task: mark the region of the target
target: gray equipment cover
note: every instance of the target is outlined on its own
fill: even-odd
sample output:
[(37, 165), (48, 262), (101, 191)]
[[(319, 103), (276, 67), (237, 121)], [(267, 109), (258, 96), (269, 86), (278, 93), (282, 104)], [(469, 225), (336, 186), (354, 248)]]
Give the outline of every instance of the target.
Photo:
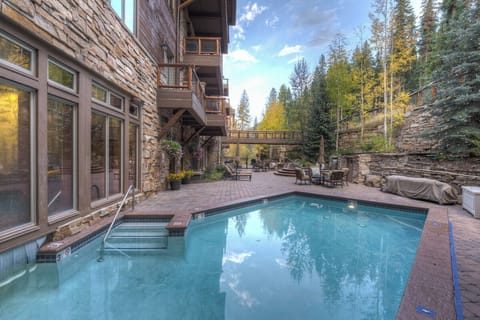
[(423, 178), (415, 178), (395, 175), (393, 176), (387, 176), (385, 185), (382, 187), (382, 191), (392, 193), (411, 198), (427, 200), (437, 202), (440, 204), (453, 204), (457, 203), (458, 195), (455, 189), (448, 184), (431, 179)]

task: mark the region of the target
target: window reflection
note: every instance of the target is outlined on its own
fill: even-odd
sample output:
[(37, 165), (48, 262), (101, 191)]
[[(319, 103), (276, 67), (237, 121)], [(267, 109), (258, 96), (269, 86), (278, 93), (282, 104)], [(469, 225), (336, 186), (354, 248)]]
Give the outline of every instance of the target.
[(138, 130), (138, 125), (129, 124), (129, 158), (128, 186), (132, 185), (137, 186), (137, 152)]
[(31, 71), (33, 62), (32, 55), (32, 51), (17, 43), (12, 40), (1, 34), (0, 35), (0, 59), (1, 59), (24, 69)]
[(109, 121), (109, 195), (117, 194), (121, 192), (121, 141), (121, 120), (114, 118), (110, 118)]
[(92, 114), (91, 129), (91, 200), (93, 201), (104, 198), (106, 194), (106, 187), (105, 183), (106, 179), (105, 175), (106, 165), (105, 161), (106, 157), (106, 116), (94, 113)]
[(93, 201), (105, 198), (109, 196), (121, 193), (122, 188), (122, 120), (97, 113), (92, 113), (91, 140), (91, 200)]
[(48, 102), (48, 141), (47, 145), (48, 151), (48, 213), (51, 215), (74, 208), (74, 150), (75, 144), (74, 125), (74, 105), (70, 103), (65, 102), (49, 97)]
[(30, 121), (31, 115), (31, 93), (4, 83), (0, 83), (0, 231), (2, 231), (31, 221), (31, 213), (30, 209), (31, 199), (31, 171), (30, 167), (31, 161)]

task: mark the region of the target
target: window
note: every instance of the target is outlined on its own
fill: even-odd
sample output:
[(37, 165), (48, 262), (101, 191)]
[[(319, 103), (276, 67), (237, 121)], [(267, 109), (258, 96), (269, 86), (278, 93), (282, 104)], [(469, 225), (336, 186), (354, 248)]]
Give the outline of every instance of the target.
[(75, 91), (77, 87), (76, 83), (77, 77), (76, 72), (56, 62), (49, 60), (48, 63), (48, 79), (62, 86)]
[(6, 64), (10, 65), (16, 68), (20, 68), (30, 73), (34, 73), (34, 50), (25, 45), (18, 41), (0, 32), (0, 60)]
[(120, 96), (99, 85), (93, 82), (92, 87), (92, 97), (96, 102), (100, 102), (101, 104), (109, 106), (118, 110), (123, 110), (124, 103), (124, 99)]
[(107, 103), (107, 90), (100, 86), (94, 83), (92, 85), (92, 98), (102, 102)]
[(26, 223), (33, 222), (32, 214), (34, 205), (32, 197), (33, 175), (34, 171), (33, 160), (35, 155), (32, 135), (34, 131), (33, 110), (34, 93), (28, 90), (0, 80), (0, 232)]
[(76, 121), (75, 104), (52, 97), (48, 97), (48, 132), (47, 139), (48, 161), (48, 182), (47, 186), (48, 192), (48, 214), (51, 215), (74, 209), (76, 205), (75, 201), (76, 171)]
[(110, 2), (113, 9), (128, 28), (132, 33), (135, 33), (136, 23), (136, 19), (135, 15), (136, 9), (136, 5), (135, 0), (111, 0)]
[(91, 200), (94, 201), (106, 198), (116, 194), (121, 193), (122, 179), (122, 127), (123, 123), (120, 119), (94, 112), (92, 113), (91, 130)]

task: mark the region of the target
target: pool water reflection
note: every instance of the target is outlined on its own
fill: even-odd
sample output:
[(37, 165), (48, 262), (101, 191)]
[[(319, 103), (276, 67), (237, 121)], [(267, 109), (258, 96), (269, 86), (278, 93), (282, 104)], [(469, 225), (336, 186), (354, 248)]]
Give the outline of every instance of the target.
[(91, 243), (57, 264), (41, 264), (33, 271), (0, 289), (0, 319), (116, 319), (385, 319), (394, 319), (410, 272), (425, 219), (425, 215), (357, 204), (355, 208), (348, 208), (347, 202), (295, 196), (289, 197), (237, 209), (193, 221), (190, 225), (183, 244), (183, 238), (169, 238), (169, 252), (161, 254), (107, 255), (103, 263), (95, 261), (99, 241)]

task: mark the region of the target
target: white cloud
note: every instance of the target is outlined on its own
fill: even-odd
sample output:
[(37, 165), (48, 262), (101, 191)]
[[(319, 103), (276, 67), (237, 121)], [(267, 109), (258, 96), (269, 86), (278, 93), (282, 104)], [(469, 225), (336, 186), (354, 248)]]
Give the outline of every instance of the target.
[(223, 265), (228, 261), (238, 264), (242, 264), (246, 259), (246, 258), (250, 257), (255, 253), (251, 251), (250, 252), (236, 253), (232, 252), (223, 257), (222, 261), (222, 265)]
[(234, 39), (241, 40), (245, 40), (245, 31), (243, 27), (239, 24), (238, 24), (234, 26), (233, 25), (232, 29), (234, 33)]
[(244, 7), (245, 11), (240, 17), (239, 21), (241, 22), (246, 21), (247, 23), (251, 22), (259, 15), (267, 9), (267, 7), (258, 5), (259, 4), (255, 3), (251, 4), (250, 2)]
[(259, 52), (261, 50), (262, 46), (260, 45), (256, 45), (251, 47), (253, 51), (254, 50), (255, 52)]
[(296, 63), (302, 59), (306, 58), (303, 56), (298, 56), (292, 59), (287, 62), (288, 64), (292, 64)]
[(274, 28), (277, 23), (279, 22), (279, 17), (275, 15), (270, 19), (268, 19), (265, 21), (265, 25), (268, 27)]
[(245, 62), (254, 63), (258, 62), (258, 60), (246, 50), (242, 49), (237, 49), (235, 50), (230, 52), (226, 57), (231, 60), (237, 62)]
[(284, 56), (292, 54), (294, 54), (302, 52), (303, 48), (301, 45), (290, 46), (286, 45), (285, 45), (283, 49), (278, 53), (278, 56)]

